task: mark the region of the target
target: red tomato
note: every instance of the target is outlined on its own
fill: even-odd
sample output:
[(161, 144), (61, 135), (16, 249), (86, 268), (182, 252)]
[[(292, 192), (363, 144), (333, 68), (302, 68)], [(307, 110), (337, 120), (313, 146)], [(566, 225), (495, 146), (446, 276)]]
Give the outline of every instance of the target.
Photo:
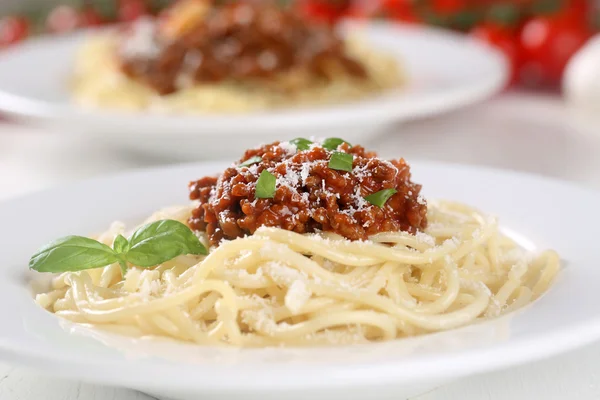
[(520, 34), (520, 45), (523, 56), (522, 79), (525, 84), (555, 84), (559, 83), (566, 65), (571, 57), (581, 48), (590, 37), (592, 33), (585, 23), (569, 15), (567, 16), (544, 16), (533, 18), (525, 23)]
[(446, 14), (453, 14), (461, 11), (467, 7), (467, 1), (463, 0), (432, 0), (430, 6), (435, 13)]
[(146, 1), (142, 0), (119, 0), (117, 13), (119, 21), (129, 22), (137, 19), (142, 16), (149, 14), (149, 9)]
[[(554, 7), (547, 11), (542, 10), (540, 11), (533, 9), (532, 16), (543, 15), (555, 16), (559, 18), (574, 18), (583, 22), (588, 20), (593, 11), (592, 0), (554, 0)], [(550, 2), (551, 6), (553, 2)]]
[(517, 82), (518, 76), (518, 72), (521, 60), (518, 44), (518, 37), (510, 30), (501, 26), (492, 24), (485, 24), (475, 28), (471, 31), (471, 35), (476, 38), (483, 41), (492, 46), (500, 50), (506, 58), (511, 69), (510, 79), (508, 85), (510, 86)]
[(81, 23), (80, 14), (76, 8), (66, 5), (60, 5), (51, 11), (46, 20), (46, 28), (49, 32), (56, 33), (63, 33), (72, 31), (78, 28)]
[(104, 24), (104, 18), (99, 14), (97, 10), (92, 7), (88, 5), (83, 7), (80, 11), (80, 25), (87, 27), (98, 26)]
[(17, 16), (8, 16), (0, 19), (0, 48), (3, 48), (21, 41), (27, 37), (29, 33), (29, 22), (25, 18)]
[(346, 16), (354, 18), (371, 18), (379, 16), (384, 14), (384, 5), (383, 7), (384, 0), (352, 0), (345, 14)]
[(322, 0), (302, 0), (297, 3), (297, 5), (299, 12), (313, 21), (330, 24), (336, 23), (344, 14), (350, 6), (350, 0), (330, 0), (326, 1)]
[(416, 9), (416, 0), (383, 0), (383, 8), (388, 16), (395, 20), (407, 23), (417, 23), (421, 21)]
[(328, 6), (324, 4), (317, 3), (311, 2), (302, 2), (299, 7), (301, 13), (308, 18), (314, 21), (322, 22), (332, 24), (337, 20), (338, 16), (337, 12)]

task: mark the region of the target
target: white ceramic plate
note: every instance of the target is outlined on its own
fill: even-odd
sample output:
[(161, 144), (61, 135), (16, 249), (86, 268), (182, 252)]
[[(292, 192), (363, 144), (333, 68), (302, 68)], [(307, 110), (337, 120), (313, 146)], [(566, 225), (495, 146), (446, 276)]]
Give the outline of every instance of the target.
[(442, 333), (378, 344), (343, 347), (288, 349), (235, 349), (203, 347), (165, 342), (136, 341), (83, 328), (62, 321), (34, 304), (28, 286), (27, 260), (41, 244), (65, 234), (83, 234), (103, 230), (115, 219), (131, 222), (139, 221), (157, 209), (169, 205), (186, 203), (187, 181), (222, 170), (220, 164), (200, 164), (142, 171), (95, 179), (47, 191), (0, 204), (0, 241), (3, 245), (0, 255), (0, 301), (2, 305), (0, 329), (0, 358), (12, 364), (27, 366), (72, 379), (135, 388), (162, 398), (189, 399), (366, 399), (377, 393), (377, 399), (401, 399), (448, 381), (472, 374), (508, 367), (553, 355), (585, 344), (600, 337), (598, 245), (600, 193), (533, 176), (472, 167), (416, 162), (413, 167), (415, 181), (423, 183), (425, 196), (463, 201), (499, 216), (504, 229), (529, 250), (552, 247), (563, 257), (563, 270), (547, 294), (529, 307), (498, 319)]
[(4, 52), (0, 56), (0, 109), (13, 115), (60, 129), (95, 135), (118, 145), (171, 157), (175, 156), (195, 159), (212, 158), (239, 153), (254, 144), (311, 135), (330, 137), (334, 131), (348, 140), (361, 141), (391, 123), (442, 112), (468, 105), (488, 97), (502, 88), (507, 77), (507, 68), (503, 57), (496, 51), (461, 35), (423, 27), (407, 27), (382, 23), (374, 23), (362, 26), (364, 39), (373, 46), (397, 57), (406, 69), (409, 81), (405, 86), (368, 99), (335, 106), (263, 112), (232, 116), (225, 115), (179, 116), (94, 110), (84, 109), (71, 104), (67, 84), (76, 51), (87, 35), (41, 38)]

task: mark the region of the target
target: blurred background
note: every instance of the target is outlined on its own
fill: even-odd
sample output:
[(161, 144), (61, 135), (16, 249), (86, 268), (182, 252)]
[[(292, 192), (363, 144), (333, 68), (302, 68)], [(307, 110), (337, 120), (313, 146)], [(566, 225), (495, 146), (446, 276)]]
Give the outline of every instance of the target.
[[(509, 60), (513, 71), (511, 85), (537, 89), (555, 89), (559, 87), (564, 69), (570, 59), (600, 28), (600, 8), (597, 1), (591, 0), (276, 0), (283, 7), (291, 7), (311, 20), (322, 21), (332, 24), (343, 18), (384, 19), (405, 23), (429, 25), (464, 32), (500, 49)], [(46, 34), (62, 34), (82, 28), (114, 23), (132, 21), (144, 15), (159, 15), (175, 0), (1, 0), (0, 5), (0, 49), (17, 43), (33, 35)]]
[[(503, 92), (491, 100), (454, 112), (398, 125), (364, 143), (387, 157), (405, 156), (409, 159), (431, 159), (521, 170), (600, 186), (600, 162), (598, 158), (600, 132), (600, 41), (595, 39), (600, 26), (599, 1), (583, 0), (277, 0), (282, 7), (289, 7), (310, 20), (334, 24), (345, 17), (366, 20), (384, 19), (393, 23), (436, 27), (455, 31), (497, 48), (510, 64), (510, 80)], [(176, 162), (173, 158), (136, 154), (90, 140), (82, 133), (46, 131), (14, 123), (3, 117), (0, 110), (0, 198), (5, 198), (69, 181), (103, 173)], [(168, 0), (0, 0), (0, 53), (38, 35), (65, 35), (81, 29), (135, 20), (146, 15), (160, 16), (175, 2)]]
[[(431, 159), (511, 168), (595, 184), (597, 180), (592, 171), (597, 171), (596, 142), (600, 125), (597, 119), (600, 108), (600, 45), (594, 39), (600, 27), (600, 3), (592, 0), (277, 0), (282, 7), (289, 7), (310, 20), (334, 24), (344, 18), (356, 18), (366, 20), (383, 19), (394, 23), (436, 27), (456, 31), (499, 49), (510, 65), (510, 81), (503, 92), (491, 100), (463, 110), (399, 125), (367, 144), (387, 156), (398, 156), (398, 146), (402, 148), (401, 155), (415, 159)], [(56, 132), (42, 131), (8, 121), (0, 112), (0, 171), (11, 171), (0, 175), (0, 199), (62, 182), (107, 172), (174, 162), (178, 160), (130, 153), (95, 142), (76, 132)], [(171, 0), (0, 0), (0, 52), (38, 35), (65, 35), (81, 29), (135, 20), (146, 15), (160, 16), (175, 2)], [(572, 67), (574, 58), (579, 58), (577, 68)]]

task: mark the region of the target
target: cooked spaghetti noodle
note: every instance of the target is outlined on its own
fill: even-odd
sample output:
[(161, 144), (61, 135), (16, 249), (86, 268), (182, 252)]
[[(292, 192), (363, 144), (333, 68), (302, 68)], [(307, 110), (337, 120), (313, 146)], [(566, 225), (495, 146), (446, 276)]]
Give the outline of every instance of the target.
[[(223, 242), (206, 256), (181, 256), (150, 269), (131, 267), (123, 278), (119, 264), (80, 272), (67, 272), (52, 278), (51, 291), (37, 295), (36, 301), (51, 312), (69, 320), (132, 336), (162, 336), (200, 344), (246, 346), (344, 344), (393, 339), (455, 328), (517, 309), (539, 297), (548, 287), (559, 270), (559, 257), (553, 250), (532, 256), (499, 231), (496, 221), (465, 205), (447, 202), (429, 203), (427, 217), (429, 227), (413, 236), (405, 232), (383, 232), (371, 236), (365, 241), (351, 241), (332, 233), (300, 234), (277, 228), (260, 227), (253, 235)], [(193, 208), (182, 207), (161, 211), (152, 216), (151, 221), (167, 218), (186, 222)], [(110, 246), (117, 235), (125, 231), (123, 224), (114, 224), (110, 230), (97, 238)]]

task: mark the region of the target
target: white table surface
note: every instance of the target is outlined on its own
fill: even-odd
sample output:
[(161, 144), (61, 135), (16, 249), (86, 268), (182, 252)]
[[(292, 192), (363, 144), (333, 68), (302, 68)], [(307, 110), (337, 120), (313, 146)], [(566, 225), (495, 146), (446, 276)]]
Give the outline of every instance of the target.
[[(403, 156), (409, 160), (426, 159), (482, 165), (526, 171), (575, 182), (600, 189), (600, 120), (596, 125), (574, 119), (558, 97), (512, 93), (503, 95), (487, 103), (458, 112), (404, 125), (364, 143), (386, 157)], [(26, 128), (0, 124), (0, 200), (58, 184), (99, 174), (159, 164), (166, 161), (130, 154), (96, 143), (90, 143), (84, 137), (36, 131)], [(470, 377), (419, 396), (416, 400), (513, 400), (528, 399), (561, 400), (565, 399), (600, 400), (600, 343), (567, 354), (532, 364), (493, 373)], [(0, 362), (0, 400), (147, 400), (153, 398), (130, 390), (56, 379)]]

